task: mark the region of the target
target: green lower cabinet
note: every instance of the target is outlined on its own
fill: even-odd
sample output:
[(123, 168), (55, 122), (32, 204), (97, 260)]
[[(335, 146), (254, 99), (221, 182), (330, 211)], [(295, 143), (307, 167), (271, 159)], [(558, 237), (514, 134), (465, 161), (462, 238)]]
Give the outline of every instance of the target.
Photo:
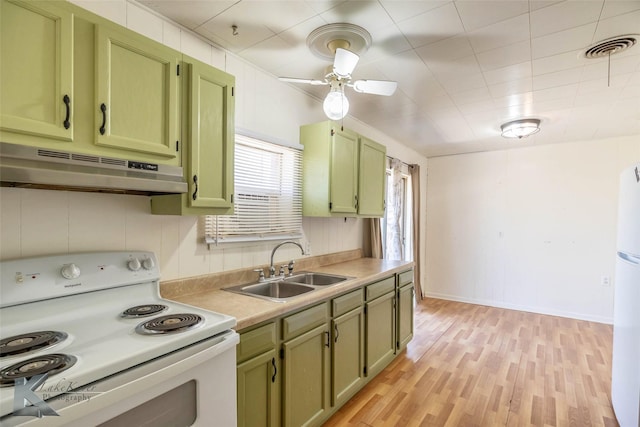
[(409, 283), (399, 289), (397, 299), (398, 303), (397, 308), (397, 337), (396, 348), (398, 352), (402, 351), (413, 337), (413, 324), (414, 304), (413, 306), (414, 292), (413, 283)]
[(288, 427), (316, 426), (329, 408), (329, 394), (330, 338), (327, 323), (286, 342), (282, 346), (284, 354), (283, 369), (283, 426)]
[(333, 330), (332, 361), (332, 391), (331, 400), (332, 406), (341, 406), (358, 390), (362, 387), (364, 379), (364, 312), (361, 306), (332, 320)]
[(271, 350), (242, 363), (237, 366), (238, 427), (278, 427), (280, 423), (280, 410), (278, 366), (278, 357), (275, 350)]
[(396, 342), (395, 338), (396, 334), (395, 329), (396, 322), (395, 301), (395, 289), (365, 304), (366, 310), (366, 372), (367, 376), (372, 376), (380, 372), (395, 356)]

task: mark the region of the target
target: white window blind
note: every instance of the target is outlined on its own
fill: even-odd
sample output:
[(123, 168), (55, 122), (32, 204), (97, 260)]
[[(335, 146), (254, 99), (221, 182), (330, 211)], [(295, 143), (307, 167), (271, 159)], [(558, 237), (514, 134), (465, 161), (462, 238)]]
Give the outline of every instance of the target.
[(234, 195), (234, 215), (218, 216), (206, 216), (205, 221), (205, 241), (209, 244), (298, 238), (302, 237), (302, 150), (271, 143), (236, 134), (235, 148)]

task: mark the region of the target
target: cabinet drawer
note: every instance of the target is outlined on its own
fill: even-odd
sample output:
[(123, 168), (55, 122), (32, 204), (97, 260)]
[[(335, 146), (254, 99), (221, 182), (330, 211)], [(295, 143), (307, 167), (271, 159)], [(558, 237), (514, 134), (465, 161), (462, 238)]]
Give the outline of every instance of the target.
[(277, 340), (276, 333), (276, 327), (275, 323), (270, 323), (245, 333), (241, 333), (240, 338), (240, 342), (237, 347), (237, 361), (240, 362), (271, 349), (275, 348)]
[(282, 319), (282, 335), (283, 340), (287, 340), (316, 327), (326, 322), (328, 317), (328, 304), (324, 303), (287, 317)]
[(333, 299), (332, 304), (332, 315), (335, 317), (343, 314), (349, 311), (362, 305), (363, 301), (363, 294), (361, 289), (356, 290), (340, 297)]
[(398, 274), (399, 279), (398, 283), (399, 287), (403, 287), (402, 286), (407, 284), (413, 282), (413, 279), (414, 275), (413, 270), (407, 270), (409, 271), (402, 272)]
[(366, 286), (366, 300), (369, 301), (378, 297), (386, 293), (395, 289), (395, 275), (390, 277), (382, 280), (373, 284)]

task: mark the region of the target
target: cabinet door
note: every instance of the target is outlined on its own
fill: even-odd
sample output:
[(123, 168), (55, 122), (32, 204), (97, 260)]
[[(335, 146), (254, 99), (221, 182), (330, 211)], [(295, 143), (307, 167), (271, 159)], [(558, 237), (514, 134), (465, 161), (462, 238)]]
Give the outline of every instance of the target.
[(361, 386), (364, 379), (364, 317), (363, 308), (360, 307), (338, 317), (332, 321), (333, 336), (332, 359), (332, 406), (340, 406), (350, 398)]
[(316, 424), (329, 407), (329, 352), (330, 338), (328, 328), (325, 324), (283, 344), (284, 354), (284, 371), (283, 384), (284, 388), (283, 399), (283, 426), (288, 427), (298, 427)]
[(237, 369), (238, 427), (280, 427), (280, 414), (278, 386), (280, 382), (277, 367), (277, 356), (275, 350), (271, 350), (238, 365)]
[(96, 122), (96, 144), (121, 150), (129, 150), (175, 159), (179, 163), (178, 138), (179, 103), (178, 98), (178, 60), (181, 54), (167, 47), (126, 30), (106, 25), (97, 25), (96, 64), (97, 102), (95, 106)]
[(414, 311), (413, 300), (414, 291), (413, 284), (411, 283), (399, 288), (397, 298), (398, 304), (397, 308), (398, 316), (398, 324), (396, 348), (398, 352), (404, 349), (413, 336), (413, 315)]
[(363, 137), (360, 137), (359, 154), (358, 214), (373, 217), (380, 217), (384, 216), (385, 204), (386, 170), (386, 147), (382, 145)]
[(395, 334), (395, 290), (365, 304), (366, 308), (366, 360), (367, 376), (373, 376), (385, 367), (394, 357), (396, 345)]
[(331, 144), (330, 199), (330, 209), (332, 213), (357, 213), (358, 160), (358, 146), (357, 135), (347, 132), (334, 129)]
[(191, 207), (224, 208), (232, 208), (234, 161), (234, 103), (233, 88), (235, 81), (233, 76), (192, 59), (188, 59), (190, 72), (189, 85), (189, 130), (188, 134), (189, 148), (189, 174), (187, 178), (190, 186), (189, 199)]
[[(71, 13), (50, 3), (13, 2), (2, 0), (0, 12), (1, 18), (0, 85), (1, 89), (0, 120), (2, 130), (23, 134), (37, 135), (64, 141), (71, 141), (73, 137), (73, 117), (71, 117), (73, 97), (73, 19)], [(3, 135), (3, 141), (9, 141)]]

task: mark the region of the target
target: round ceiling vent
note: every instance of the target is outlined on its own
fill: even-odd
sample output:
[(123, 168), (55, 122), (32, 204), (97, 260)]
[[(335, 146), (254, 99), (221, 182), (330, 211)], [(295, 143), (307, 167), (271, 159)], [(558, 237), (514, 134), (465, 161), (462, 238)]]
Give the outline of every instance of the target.
[(306, 41), (309, 48), (314, 55), (322, 59), (333, 61), (336, 48), (344, 48), (358, 55), (364, 55), (371, 45), (372, 41), (370, 33), (362, 27), (353, 24), (345, 23), (335, 23), (322, 26), (316, 29), (309, 34)]
[(622, 36), (618, 36), (601, 41), (586, 49), (583, 55), (587, 58), (592, 59), (600, 58), (619, 53), (628, 49), (635, 45), (640, 37), (637, 35), (624, 35)]

